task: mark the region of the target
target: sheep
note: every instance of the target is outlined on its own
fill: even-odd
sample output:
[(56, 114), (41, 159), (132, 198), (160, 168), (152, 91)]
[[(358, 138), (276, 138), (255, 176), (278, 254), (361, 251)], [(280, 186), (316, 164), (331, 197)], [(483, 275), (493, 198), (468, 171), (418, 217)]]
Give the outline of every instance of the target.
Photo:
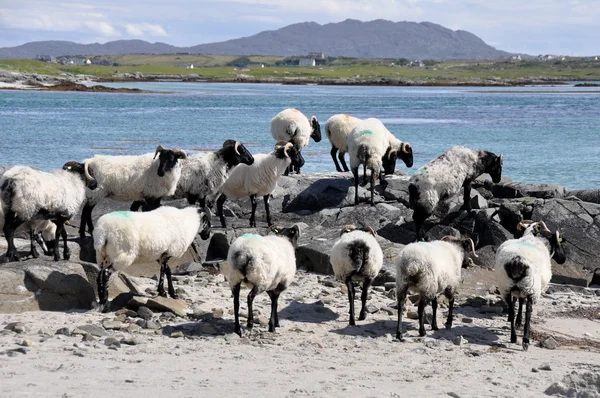
[(359, 321), (366, 319), (366, 302), (368, 293), (368, 289), (373, 279), (377, 276), (383, 265), (383, 254), (380, 246), (374, 237), (375, 233), (370, 226), (359, 231), (355, 225), (348, 225), (343, 228), (340, 239), (336, 241), (331, 251), (330, 260), (335, 276), (340, 280), (346, 284), (348, 291), (348, 296), (350, 311), (349, 325), (354, 326), (355, 322), (354, 300), (355, 290), (352, 280), (356, 279), (363, 280), (363, 284), (361, 297), (362, 305), (359, 317)]
[[(85, 238), (85, 227), (92, 234), (94, 229), (92, 218), (92, 210), (102, 198), (109, 197), (122, 201), (134, 201), (130, 210), (137, 211), (141, 204), (145, 204), (142, 210), (152, 210), (158, 207), (162, 198), (173, 195), (177, 187), (177, 183), (181, 175), (181, 164), (177, 161), (188, 157), (183, 149), (166, 149), (159, 145), (154, 154), (147, 154), (136, 156), (111, 156), (97, 155), (92, 158), (84, 160), (94, 169), (99, 186), (96, 191), (86, 191), (86, 201), (82, 211), (79, 232), (81, 240)], [(155, 160), (158, 154), (159, 159)]]
[(11, 261), (18, 261), (20, 257), (14, 244), (14, 232), (22, 224), (29, 221), (52, 220), (56, 225), (54, 244), (54, 260), (59, 262), (59, 237), (62, 236), (64, 241), (63, 258), (68, 261), (70, 256), (64, 224), (79, 210), (85, 199), (86, 187), (91, 190), (96, 189), (97, 185), (93, 169), (87, 162), (81, 163), (74, 161), (66, 162), (61, 170), (53, 170), (49, 172), (40, 171), (26, 166), (15, 166), (5, 172), (0, 181), (0, 197), (3, 205), (4, 221), (3, 231), (8, 244), (7, 259)]
[[(348, 151), (347, 139), (352, 130), (360, 123), (361, 119), (345, 114), (337, 114), (330, 117), (325, 124), (325, 132), (332, 146), (330, 153), (336, 168), (338, 172), (349, 171), (348, 167), (345, 161), (344, 156)], [(343, 171), (335, 156), (339, 149), (339, 160), (343, 167)]]
[(289, 228), (271, 227), (271, 231), (277, 235), (262, 236), (253, 234), (245, 234), (237, 238), (230, 247), (228, 252), (227, 261), (224, 265), (223, 272), (229, 282), (233, 295), (234, 301), (235, 333), (242, 336), (239, 320), (239, 299), (241, 284), (247, 285), (251, 290), (248, 295), (248, 309), (247, 328), (251, 329), (254, 323), (252, 306), (255, 296), (266, 291), (271, 299), (271, 313), (269, 323), (269, 332), (275, 332), (275, 328), (280, 326), (277, 312), (278, 300), (280, 293), (287, 289), (294, 278), (296, 270), (295, 248), (300, 235), (299, 227), (295, 225)]
[[(316, 116), (313, 115), (309, 120), (306, 116), (296, 109), (291, 108), (287, 108), (275, 116), (271, 121), (271, 134), (276, 141), (292, 142), (296, 148), (300, 151), (309, 144), (309, 139), (312, 138), (317, 143), (321, 141), (321, 134), (320, 125)], [(292, 165), (292, 170), (299, 174), (302, 166)], [(289, 170), (286, 170), (285, 175), (288, 175)]]
[(364, 165), (363, 179), (366, 184), (366, 171), (368, 167), (371, 171), (371, 196), (370, 203), (374, 206), (374, 191), (375, 179), (379, 176), (381, 185), (385, 186), (384, 174), (393, 174), (397, 157), (401, 158), (409, 169), (413, 164), (413, 153), (412, 148), (409, 143), (404, 143), (393, 136), (380, 120), (374, 118), (370, 118), (361, 121), (352, 131), (348, 137), (348, 150), (350, 154), (350, 165), (354, 177), (355, 193), (355, 205), (359, 203), (358, 194), (358, 187), (359, 183), (358, 174), (358, 168), (360, 164)]
[(208, 209), (202, 209), (192, 206), (181, 209), (168, 206), (163, 206), (154, 210), (142, 213), (127, 211), (119, 211), (106, 214), (100, 217), (93, 235), (97, 261), (101, 268), (97, 279), (100, 308), (104, 308), (108, 299), (107, 287), (110, 276), (113, 270), (124, 270), (137, 260), (146, 261), (156, 261), (161, 265), (158, 286), (158, 295), (166, 297), (164, 287), (164, 278), (166, 274), (169, 294), (173, 298), (177, 298), (172, 282), (171, 271), (168, 262), (170, 258), (182, 256), (194, 240), (198, 232), (203, 240), (209, 239), (210, 231), (210, 213)]
[[(543, 221), (536, 222), (525, 220), (518, 223), (517, 230), (525, 229), (522, 238), (507, 240), (497, 249), (495, 260), (495, 275), (499, 290), (508, 305), (508, 320), (511, 324), (511, 343), (516, 343), (517, 339), (515, 326), (521, 327), (522, 321), (522, 308), (526, 299), (526, 313), (522, 344), (523, 350), (527, 351), (530, 340), (530, 327), (532, 304), (538, 300), (543, 292), (545, 292), (552, 277), (551, 260), (554, 259), (558, 264), (562, 264), (567, 260), (562, 245), (562, 239), (558, 231), (551, 232)], [(518, 297), (519, 303), (519, 308), (515, 325), (515, 304)]]
[(258, 154), (254, 156), (254, 163), (251, 165), (240, 164), (231, 172), (229, 177), (222, 186), (222, 192), (217, 201), (217, 209), (220, 219), (222, 227), (226, 228), (226, 223), (223, 211), (223, 205), (228, 197), (238, 199), (250, 196), (252, 207), (250, 221), (250, 227), (256, 227), (255, 214), (257, 205), (256, 196), (258, 195), (262, 196), (264, 200), (267, 222), (270, 227), (272, 225), (269, 204), (269, 197), (277, 185), (277, 180), (282, 173), (290, 164), (297, 165), (301, 161), (300, 152), (292, 143), (280, 141), (275, 146), (273, 151), (269, 154)]
[(200, 207), (205, 207), (207, 197), (211, 199), (216, 195), (234, 167), (241, 163), (250, 165), (254, 162), (254, 158), (241, 142), (233, 140), (226, 140), (223, 144), (222, 148), (217, 151), (206, 154), (200, 153), (189, 156), (181, 161), (181, 176), (177, 184), (177, 188), (173, 197), (177, 199), (182, 198), (187, 198), (188, 204), (192, 205), (198, 202)]
[(396, 288), (398, 304), (398, 318), (396, 336), (400, 341), (404, 341), (402, 329), (402, 318), (407, 292), (411, 290), (420, 293), (420, 300), (418, 305), (419, 331), (420, 336), (425, 336), (424, 317), (424, 310), (427, 303), (431, 301), (433, 312), (431, 326), (432, 330), (438, 330), (437, 321), (437, 296), (443, 293), (449, 299), (449, 312), (445, 326), (448, 330), (452, 327), (454, 299), (456, 291), (461, 279), (461, 268), (466, 268), (472, 264), (472, 260), (466, 256), (466, 251), (472, 251), (473, 257), (478, 257), (475, 252), (474, 243), (470, 238), (463, 239), (450, 236), (446, 236), (441, 240), (412, 243), (406, 246), (399, 255), (396, 266), (397, 275)]
[(461, 146), (454, 146), (441, 155), (420, 168), (409, 180), (409, 203), (413, 210), (413, 218), (417, 240), (425, 240), (425, 235), (422, 228), (425, 220), (432, 215), (440, 201), (453, 196), (459, 192), (461, 187), (464, 187), (464, 205), (467, 211), (471, 212), (470, 194), (472, 181), (483, 173), (489, 173), (494, 183), (498, 183), (501, 179), (503, 155), (498, 156), (491, 152), (472, 149)]

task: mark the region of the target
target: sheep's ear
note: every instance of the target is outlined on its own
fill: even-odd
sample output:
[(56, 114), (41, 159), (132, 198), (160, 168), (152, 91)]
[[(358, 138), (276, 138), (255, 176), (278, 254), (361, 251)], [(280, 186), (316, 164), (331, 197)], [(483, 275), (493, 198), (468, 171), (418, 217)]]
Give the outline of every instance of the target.
[(270, 228), (271, 232), (276, 233), (274, 234), (279, 234), (280, 230), (279, 227), (275, 226), (271, 226)]

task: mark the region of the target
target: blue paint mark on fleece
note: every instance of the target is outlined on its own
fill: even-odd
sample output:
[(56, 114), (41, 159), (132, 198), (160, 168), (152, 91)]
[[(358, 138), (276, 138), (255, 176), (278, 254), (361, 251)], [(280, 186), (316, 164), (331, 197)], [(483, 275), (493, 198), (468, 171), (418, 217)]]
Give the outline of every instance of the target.
[(117, 211), (112, 213), (114, 216), (121, 217), (129, 217), (131, 216), (131, 212), (129, 211)]
[(372, 135), (373, 133), (373, 131), (368, 129), (367, 130), (363, 130), (359, 132), (359, 135)]
[(245, 234), (241, 236), (244, 238), (253, 239), (258, 239), (262, 237), (259, 235), (248, 233)]

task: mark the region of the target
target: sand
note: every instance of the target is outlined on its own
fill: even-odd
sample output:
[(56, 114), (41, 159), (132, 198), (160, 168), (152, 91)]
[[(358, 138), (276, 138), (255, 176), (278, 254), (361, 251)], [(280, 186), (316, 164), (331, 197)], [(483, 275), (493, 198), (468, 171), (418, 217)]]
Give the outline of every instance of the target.
[[(480, 308), (462, 305), (456, 310), (454, 329), (432, 332), (427, 324), (427, 337), (418, 337), (416, 320), (404, 318), (409, 337), (404, 344), (394, 339), (396, 316), (393, 307), (395, 302), (381, 286), (372, 291), (368, 306), (374, 312), (354, 327), (348, 326), (348, 303), (342, 285), (330, 278), (298, 271), (296, 282), (280, 298), (280, 327), (275, 334), (268, 332), (266, 325), (258, 324), (249, 332), (243, 324), (243, 339), (233, 333), (232, 297), (229, 288), (222, 275), (178, 276), (176, 282), (195, 313), (189, 318), (155, 316), (161, 323), (185, 332), (183, 337), (176, 338), (163, 335), (161, 331), (143, 329), (132, 334), (124, 330), (108, 331), (119, 339), (135, 337), (137, 345), (122, 345), (115, 349), (105, 346), (103, 337), (84, 343), (81, 336), (52, 335), (59, 328), (89, 324), (100, 325), (105, 317), (111, 319), (116, 315), (94, 312), (33, 312), (17, 314), (0, 314), (0, 329), (10, 322), (23, 322), (29, 331), (21, 334), (6, 330), (0, 334), (0, 374), (2, 396), (120, 397), (143, 396), (195, 397), (200, 396), (259, 396), (263, 397), (332, 396), (398, 397), (407, 395), (468, 397), (483, 396), (540, 396), (551, 385), (572, 373), (600, 373), (600, 321), (592, 315), (598, 311), (598, 297), (572, 293), (556, 293), (545, 296), (534, 308), (532, 332), (560, 336), (576, 345), (553, 350), (537, 347), (535, 341), (525, 353), (519, 344), (510, 344), (506, 315), (481, 312)], [(270, 311), (268, 295), (262, 294), (254, 302), (263, 324)], [(556, 313), (573, 313), (576, 308), (588, 309), (592, 318), (567, 318)], [(146, 278), (135, 278), (145, 288), (154, 289), (156, 281)], [(469, 341), (458, 347), (451, 341), (458, 335)], [(446, 308), (438, 312), (438, 322), (443, 325)], [(246, 312), (245, 296), (249, 290), (243, 289), (242, 313)], [(578, 341), (579, 337), (587, 338), (589, 344)], [(21, 348), (27, 353), (8, 351)], [(409, 306), (408, 311), (416, 311), (416, 307)]]

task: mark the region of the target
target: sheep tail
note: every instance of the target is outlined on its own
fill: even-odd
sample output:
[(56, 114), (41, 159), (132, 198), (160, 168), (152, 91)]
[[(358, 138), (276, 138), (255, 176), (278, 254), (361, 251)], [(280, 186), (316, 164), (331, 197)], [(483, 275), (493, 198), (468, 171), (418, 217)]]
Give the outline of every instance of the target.
[(362, 270), (368, 260), (370, 249), (366, 243), (362, 241), (357, 241), (350, 245), (349, 250), (349, 256), (351, 260), (352, 264), (355, 269), (354, 274), (362, 274)]
[(359, 145), (357, 152), (357, 158), (359, 159), (360, 163), (366, 165), (367, 168), (372, 169), (378, 171), (381, 169), (382, 165), (381, 155), (377, 156), (373, 149), (366, 145)]
[(504, 265), (505, 270), (508, 276), (514, 281), (518, 281), (524, 278), (528, 273), (529, 265), (525, 262), (521, 256), (516, 256)]
[(253, 257), (242, 251), (239, 251), (234, 254), (234, 262), (233, 266), (241, 273), (244, 278), (243, 281), (247, 283), (247, 275), (251, 270), (254, 266)]

